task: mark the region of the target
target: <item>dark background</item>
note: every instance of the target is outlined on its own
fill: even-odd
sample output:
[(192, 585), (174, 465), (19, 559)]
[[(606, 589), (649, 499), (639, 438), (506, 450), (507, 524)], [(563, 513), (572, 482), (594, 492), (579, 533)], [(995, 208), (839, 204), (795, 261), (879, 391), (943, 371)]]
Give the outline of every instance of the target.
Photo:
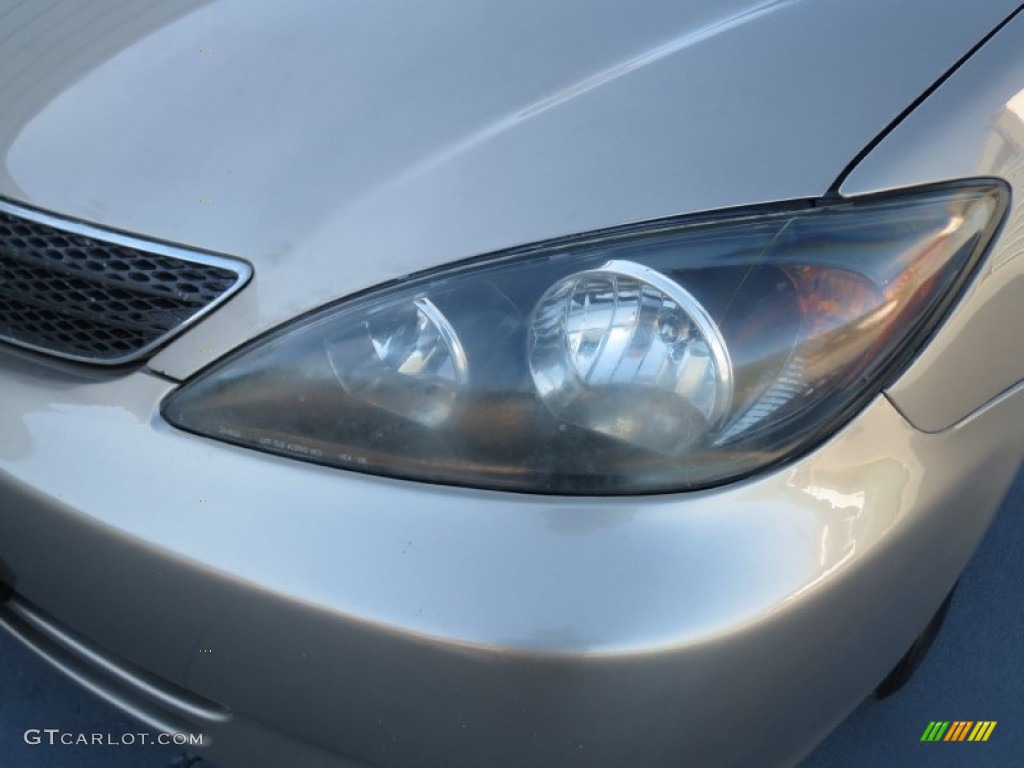
[[(865, 701), (799, 768), (833, 768), (883, 766), (943, 768), (949, 766), (1005, 767), (1024, 764), (1024, 559), (1024, 476), (1022, 472), (961, 580), (944, 627), (918, 673), (902, 691), (883, 701)], [(18, 642), (0, 630), (0, 765), (22, 768), (214, 768), (212, 764), (173, 747), (147, 746), (81, 747), (24, 744), (22, 734), (26, 728), (55, 728), (74, 733), (122, 733), (151, 732), (150, 728), (128, 718), (79, 688), (24, 649)], [(987, 743), (920, 743), (920, 738), (930, 720), (995, 720), (999, 722)]]

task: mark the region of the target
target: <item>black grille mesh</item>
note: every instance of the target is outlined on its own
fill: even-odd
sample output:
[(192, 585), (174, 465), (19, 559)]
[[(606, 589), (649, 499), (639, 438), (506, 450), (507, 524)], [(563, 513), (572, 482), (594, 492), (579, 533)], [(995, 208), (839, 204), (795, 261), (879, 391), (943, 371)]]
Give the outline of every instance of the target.
[(128, 359), (159, 341), (229, 291), (239, 280), (239, 274), (218, 266), (181, 259), (108, 242), (0, 211), (0, 337), (65, 357), (105, 362)]

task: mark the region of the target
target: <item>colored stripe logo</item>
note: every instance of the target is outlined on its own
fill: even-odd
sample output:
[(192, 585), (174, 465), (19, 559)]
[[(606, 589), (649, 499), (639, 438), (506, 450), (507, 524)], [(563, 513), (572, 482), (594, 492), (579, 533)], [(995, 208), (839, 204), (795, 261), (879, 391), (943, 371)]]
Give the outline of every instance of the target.
[(926, 742), (949, 741), (959, 742), (968, 741), (977, 742), (988, 741), (998, 721), (930, 721), (919, 741)]

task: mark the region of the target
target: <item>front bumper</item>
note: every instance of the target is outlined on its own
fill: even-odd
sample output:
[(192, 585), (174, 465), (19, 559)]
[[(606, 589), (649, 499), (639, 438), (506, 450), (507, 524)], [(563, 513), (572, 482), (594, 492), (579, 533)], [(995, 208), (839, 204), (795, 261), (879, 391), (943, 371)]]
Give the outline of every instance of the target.
[(787, 765), (807, 752), (879, 683), (931, 616), (966, 565), (1018, 469), (1024, 442), (1024, 386), (1017, 386), (949, 430), (920, 434), (881, 395), (852, 423), (809, 456), (780, 469), (724, 488), (673, 496), (604, 499), (554, 498), (449, 488), (371, 477), (260, 454), (179, 432), (160, 420), (156, 406), (174, 384), (144, 372), (95, 381), (47, 367), (21, 354), (0, 351), (0, 569), (13, 590), (0, 621), (29, 645), (100, 693), (159, 728), (203, 730), (215, 759), (238, 765), (510, 766)]

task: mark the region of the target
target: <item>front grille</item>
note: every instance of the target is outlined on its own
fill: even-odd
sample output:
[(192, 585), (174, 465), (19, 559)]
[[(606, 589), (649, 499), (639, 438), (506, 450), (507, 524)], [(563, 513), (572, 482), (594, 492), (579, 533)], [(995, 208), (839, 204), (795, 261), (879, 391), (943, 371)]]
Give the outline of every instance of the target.
[(0, 339), (65, 358), (108, 365), (138, 360), (240, 289), (251, 275), (251, 268), (244, 262), (139, 239), (60, 218), (0, 201)]

